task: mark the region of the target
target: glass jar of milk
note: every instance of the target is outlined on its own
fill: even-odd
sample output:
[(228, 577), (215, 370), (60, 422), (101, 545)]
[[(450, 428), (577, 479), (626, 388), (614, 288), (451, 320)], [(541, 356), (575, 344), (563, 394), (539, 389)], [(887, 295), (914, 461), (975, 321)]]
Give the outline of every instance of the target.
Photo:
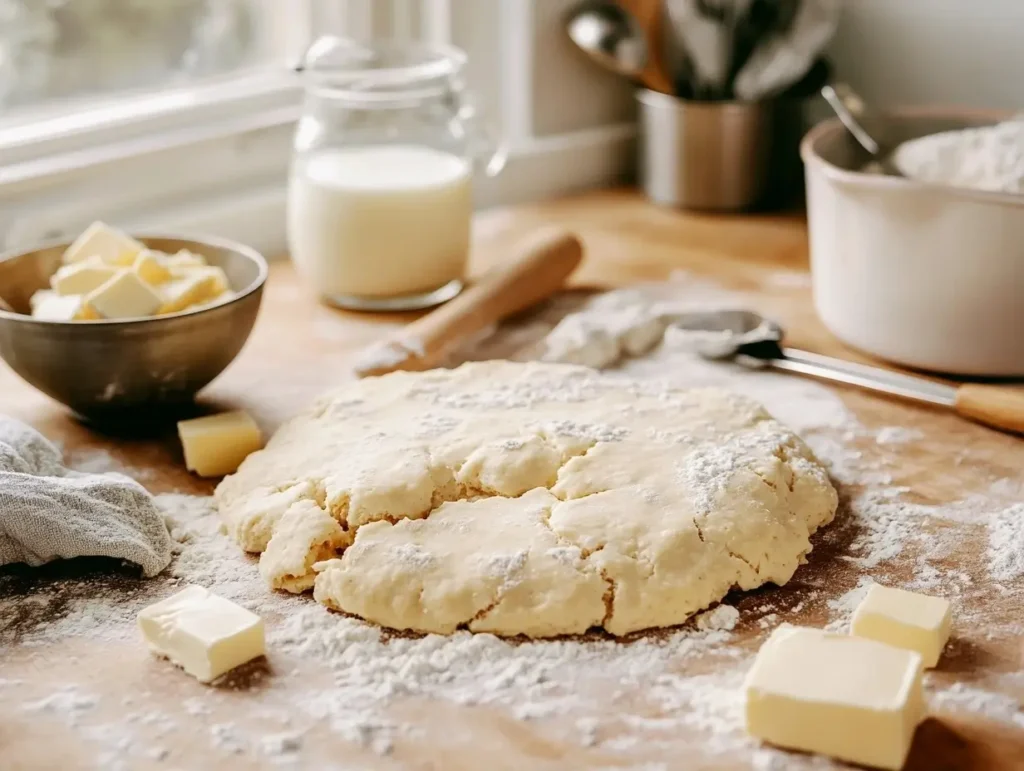
[(288, 236), (291, 255), (298, 269), (326, 301), (337, 306), (361, 310), (406, 310), (433, 306), (454, 297), (461, 290), (469, 251), (474, 169), (493, 176), (501, 170), (506, 154), (482, 126), (464, 94), (465, 53), (452, 47), (422, 43), (357, 43), (328, 36), (317, 41), (306, 55), (303, 68), (306, 90), (305, 108), (296, 133), (288, 202)]

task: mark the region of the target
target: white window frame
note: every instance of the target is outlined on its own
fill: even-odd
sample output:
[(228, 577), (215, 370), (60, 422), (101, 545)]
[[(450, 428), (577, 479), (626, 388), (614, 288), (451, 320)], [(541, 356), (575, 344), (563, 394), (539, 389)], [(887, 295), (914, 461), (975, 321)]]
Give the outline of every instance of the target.
[[(285, 252), (284, 213), (292, 131), (301, 109), (301, 83), (284, 65), (278, 73), (256, 70), (144, 96), (95, 101), (73, 115), (48, 115), (43, 108), (34, 122), (0, 129), (0, 250), (25, 248), (40, 240), (71, 237), (97, 217), (132, 229), (204, 231), (245, 241), (273, 256)], [(497, 178), (478, 180), (478, 204), (487, 206), (545, 198), (618, 181), (631, 171), (635, 130), (632, 124), (612, 125), (546, 137), (534, 136), (531, 92), (533, 7), (544, 0), (355, 0), (313, 5), (314, 0), (262, 0), (270, 13), (281, 14), (280, 21), (267, 26), (280, 39), (267, 42), (287, 60), (297, 61), (312, 35), (333, 32), (363, 38), (386, 35), (452, 43), (466, 49), (471, 61), (470, 82), (490, 120), (499, 126), (510, 151), (507, 167)]]

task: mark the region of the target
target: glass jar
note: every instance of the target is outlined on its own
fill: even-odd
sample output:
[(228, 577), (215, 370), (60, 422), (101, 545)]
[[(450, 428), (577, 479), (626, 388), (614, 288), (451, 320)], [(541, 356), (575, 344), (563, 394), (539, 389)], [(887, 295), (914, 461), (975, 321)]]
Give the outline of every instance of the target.
[(328, 303), (356, 310), (405, 310), (429, 307), (453, 298), (462, 289), (469, 250), (474, 170), (495, 176), (504, 165), (505, 151), (482, 126), (466, 95), (464, 81), (465, 53), (453, 47), (421, 43), (358, 43), (327, 36), (317, 41), (308, 51), (302, 68), (306, 91), (305, 107), (296, 132), (289, 186), (288, 235), (291, 256), (299, 271)]

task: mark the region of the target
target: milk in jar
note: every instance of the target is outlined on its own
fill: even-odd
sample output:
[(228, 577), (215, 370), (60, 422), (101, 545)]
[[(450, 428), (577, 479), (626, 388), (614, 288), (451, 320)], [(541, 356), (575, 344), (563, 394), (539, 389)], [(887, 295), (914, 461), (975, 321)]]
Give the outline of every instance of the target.
[(320, 298), (333, 305), (354, 310), (392, 311), (430, 308), (453, 298), (463, 289), (470, 241), (473, 177), (498, 175), (506, 159), (505, 144), (491, 132), (466, 89), (466, 53), (441, 43), (406, 41), (354, 42), (326, 35), (312, 44), (303, 59), (304, 107), (295, 131), (288, 197), (288, 239), (293, 263)]
[(468, 256), (472, 210), (471, 164), (464, 158), (425, 146), (403, 145), (370, 145), (325, 149), (297, 159), (293, 165), (288, 212), (289, 243), (292, 256), (299, 270), (324, 297), (392, 297), (433, 291), (463, 277)]

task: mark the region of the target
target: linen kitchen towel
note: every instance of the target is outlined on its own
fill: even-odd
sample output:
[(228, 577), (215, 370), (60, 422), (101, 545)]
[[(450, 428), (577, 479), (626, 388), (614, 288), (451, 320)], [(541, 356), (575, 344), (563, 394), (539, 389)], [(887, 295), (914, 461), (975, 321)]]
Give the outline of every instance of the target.
[(55, 560), (84, 556), (104, 556), (122, 559), (140, 566), (144, 575), (150, 577), (162, 571), (171, 561), (172, 541), (163, 517), (149, 493), (139, 484), (124, 475), (83, 473), (65, 468), (59, 451), (39, 433), (19, 421), (0, 415), (0, 565), (23, 563), (36, 566)]

